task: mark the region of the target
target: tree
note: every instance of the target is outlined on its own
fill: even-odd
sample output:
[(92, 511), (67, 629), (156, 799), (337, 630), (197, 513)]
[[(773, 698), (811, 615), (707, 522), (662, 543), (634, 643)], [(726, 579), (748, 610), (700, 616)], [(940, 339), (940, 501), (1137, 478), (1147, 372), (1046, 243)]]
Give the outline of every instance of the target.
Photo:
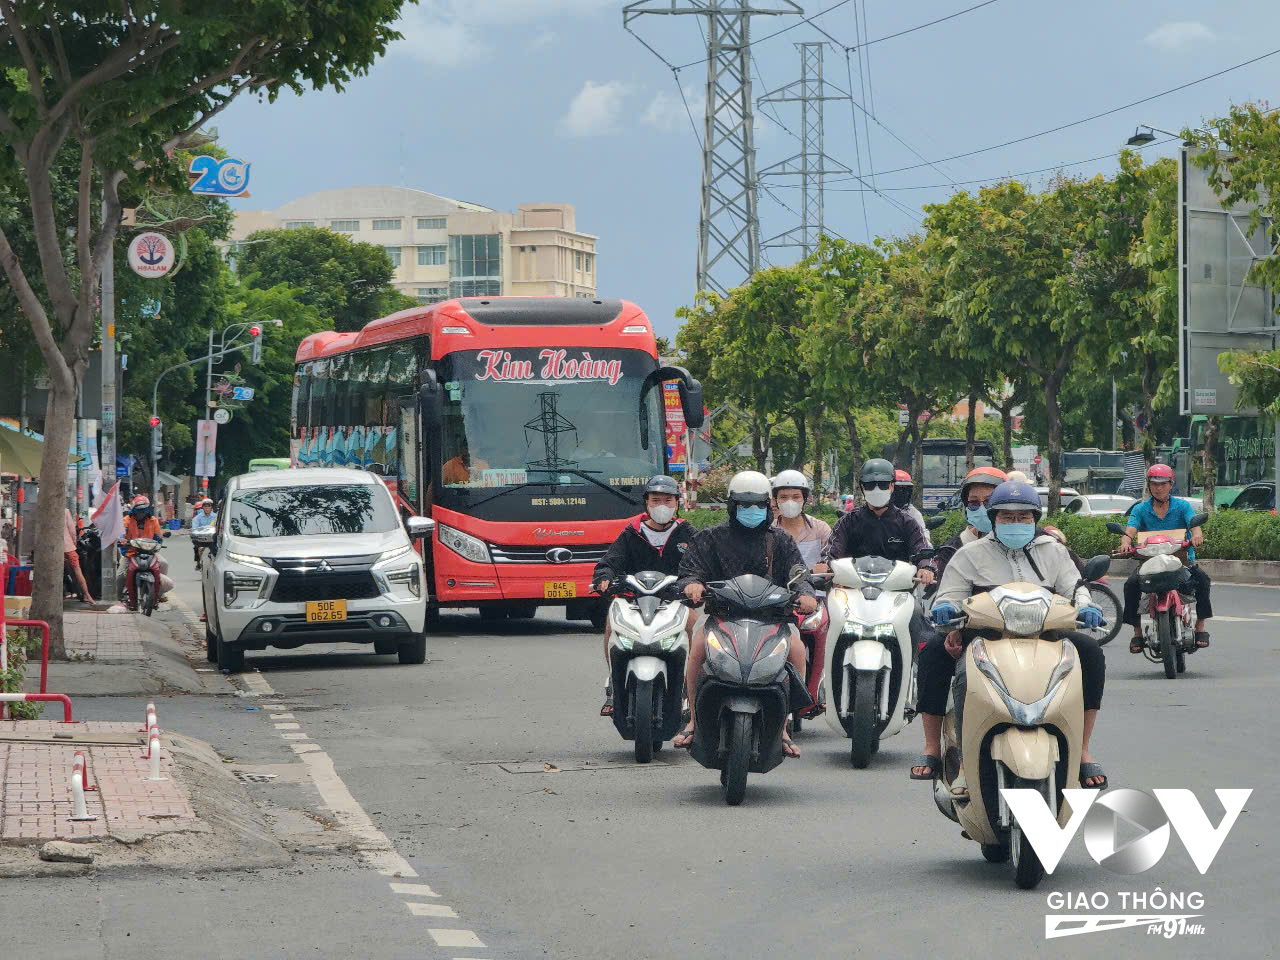
[[(37, 255), (22, 253), (11, 243), (9, 219), (0, 222), (0, 262), (43, 356), (50, 382), (37, 523), (44, 530), (58, 530), (63, 508), (76, 393), (85, 372), (94, 328), (96, 291), (103, 264), (121, 226), (122, 194), (138, 193), (161, 181), (183, 190), (182, 173), (167, 155), (247, 89), (275, 98), (285, 87), (301, 94), (304, 85), (340, 87), (353, 76), (364, 72), (398, 35), (388, 26), (397, 18), (403, 0), (374, 0), (356, 5), (307, 0), (229, 0), (216, 4), (96, 4), (59, 0), (36, 3), (0, 0), (0, 145), (20, 169)], [(37, 545), (34, 615), (52, 623), (57, 655), (64, 656), (61, 626), (61, 545), (57, 537), (42, 537)], [(55, 194), (55, 168), (65, 147), (77, 153), (74, 219), (62, 219)]]
[(249, 236), (236, 260), (237, 271), (250, 286), (265, 290), (284, 284), (294, 289), (299, 302), (314, 309), (338, 331), (357, 331), (378, 317), (415, 305), (416, 301), (400, 293), (390, 285), (395, 270), (385, 249), (377, 245), (354, 241), (348, 235), (318, 228), (258, 231)]

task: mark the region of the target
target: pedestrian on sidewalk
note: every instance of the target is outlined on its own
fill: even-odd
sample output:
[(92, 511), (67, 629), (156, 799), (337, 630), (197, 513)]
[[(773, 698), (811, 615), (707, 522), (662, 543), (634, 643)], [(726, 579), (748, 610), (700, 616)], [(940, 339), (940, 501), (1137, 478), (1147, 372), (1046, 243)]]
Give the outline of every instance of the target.
[(64, 508), (64, 560), (73, 572), (79, 588), (82, 602), (92, 602), (93, 598), (86, 583), (81, 567), (76, 546), (76, 526), (69, 509)]
[[(192, 519), (192, 533), (216, 526), (217, 515), (213, 508), (213, 501), (207, 497), (199, 502), (197, 510)], [(194, 546), (194, 561), (197, 572), (201, 569), (201, 558), (205, 547), (197, 542)]]

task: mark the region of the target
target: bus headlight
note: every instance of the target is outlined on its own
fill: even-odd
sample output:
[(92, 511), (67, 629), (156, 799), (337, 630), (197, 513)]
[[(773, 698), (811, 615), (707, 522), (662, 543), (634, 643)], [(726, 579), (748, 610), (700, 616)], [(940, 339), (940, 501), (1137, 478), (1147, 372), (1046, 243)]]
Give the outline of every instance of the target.
[(491, 563), (491, 558), (487, 547), (484, 541), (444, 524), (438, 523), (436, 531), (439, 542), (464, 558), (479, 563)]

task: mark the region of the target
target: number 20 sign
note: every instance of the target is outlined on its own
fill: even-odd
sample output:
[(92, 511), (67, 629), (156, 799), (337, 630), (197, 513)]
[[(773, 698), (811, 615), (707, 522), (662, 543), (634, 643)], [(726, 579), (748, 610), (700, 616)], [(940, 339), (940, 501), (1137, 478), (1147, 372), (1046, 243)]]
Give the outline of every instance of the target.
[(223, 197), (234, 197), (247, 195), (249, 184), (251, 164), (234, 158), (217, 159), (204, 155), (193, 158), (189, 170), (191, 180), (190, 191), (195, 194)]

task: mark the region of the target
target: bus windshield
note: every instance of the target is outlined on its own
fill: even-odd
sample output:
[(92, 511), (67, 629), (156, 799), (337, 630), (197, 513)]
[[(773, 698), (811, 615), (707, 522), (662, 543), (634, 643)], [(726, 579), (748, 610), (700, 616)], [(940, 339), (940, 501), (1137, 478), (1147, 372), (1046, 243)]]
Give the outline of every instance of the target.
[(641, 414), (641, 389), (647, 375), (657, 367), (654, 358), (640, 350), (525, 348), (521, 349), (466, 351), (447, 355), (438, 363), (437, 374), (444, 393), (440, 459), (442, 484), (450, 493), (491, 495), (506, 486), (545, 485), (574, 488), (574, 494), (594, 492), (600, 486), (628, 492), (663, 470), (665, 435), (660, 384), (650, 389)]

